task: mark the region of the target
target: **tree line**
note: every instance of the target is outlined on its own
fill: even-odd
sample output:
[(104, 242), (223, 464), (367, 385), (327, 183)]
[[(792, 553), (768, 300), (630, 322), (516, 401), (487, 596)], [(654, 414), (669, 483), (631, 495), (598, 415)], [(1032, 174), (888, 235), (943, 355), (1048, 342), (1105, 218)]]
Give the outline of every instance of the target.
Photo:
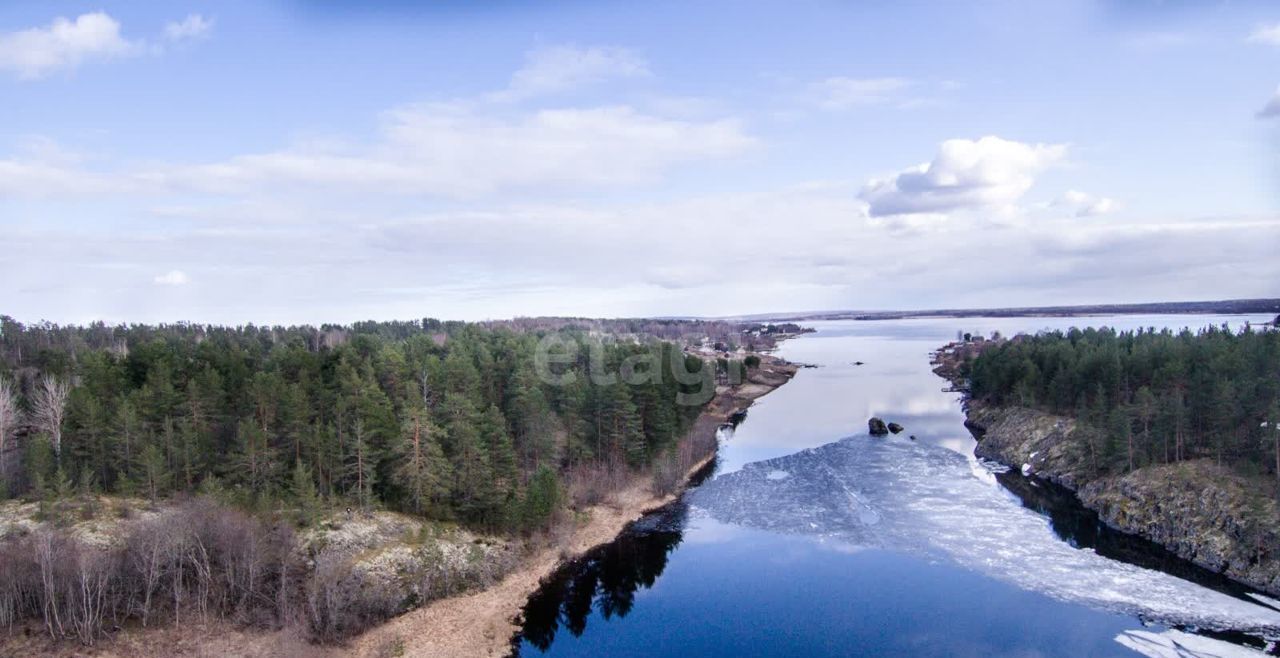
[(1019, 336), (989, 345), (962, 367), (974, 399), (1033, 407), (1077, 418), (1095, 475), (1126, 472), (1146, 465), (1209, 457), (1246, 475), (1274, 474), (1280, 484), (1280, 343), (1280, 331), (1247, 327), (1237, 331), (1224, 324), (1196, 331), (1077, 329)]
[[(681, 345), (644, 336), (620, 338), (568, 323), (555, 326), (562, 341), (574, 346), (553, 364), (553, 382), (538, 371), (535, 358), (544, 330), (499, 324), (481, 325), (430, 320), (293, 327), (174, 325), (27, 326), (0, 316), (0, 494), (53, 499), (78, 490), (159, 498), (181, 492), (215, 492), (248, 508), (292, 505), (305, 519), (326, 505), (390, 508), (494, 531), (523, 531), (545, 523), (559, 502), (566, 473), (585, 468), (616, 472), (647, 467), (670, 456), (698, 416), (700, 405), (679, 402), (681, 394), (714, 389), (716, 366), (682, 354)], [(682, 371), (599, 384), (592, 373), (667, 368)]]

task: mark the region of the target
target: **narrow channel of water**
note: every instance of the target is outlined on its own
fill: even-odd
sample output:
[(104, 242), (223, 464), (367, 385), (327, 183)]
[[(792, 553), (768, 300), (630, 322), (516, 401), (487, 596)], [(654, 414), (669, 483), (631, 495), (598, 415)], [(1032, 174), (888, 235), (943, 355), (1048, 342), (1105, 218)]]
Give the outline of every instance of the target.
[[(814, 323), (819, 332), (784, 343), (782, 356), (822, 367), (802, 370), (792, 382), (759, 401), (739, 428), (723, 442), (714, 475), (675, 504), (638, 522), (623, 537), (564, 568), (529, 601), (517, 651), (523, 656), (755, 655), (1148, 656), (1251, 654), (1260, 637), (1280, 630), (1280, 612), (1255, 603), (1240, 586), (1174, 558), (1153, 545), (1109, 531), (1065, 493), (982, 464), (972, 456), (974, 442), (963, 427), (959, 397), (929, 370), (928, 353), (962, 332), (1007, 334), (1068, 326), (1174, 327), (1267, 320), (1261, 317), (1122, 316), (1077, 318), (953, 319)], [(907, 426), (904, 434), (884, 440), (866, 437), (866, 419), (874, 414)]]

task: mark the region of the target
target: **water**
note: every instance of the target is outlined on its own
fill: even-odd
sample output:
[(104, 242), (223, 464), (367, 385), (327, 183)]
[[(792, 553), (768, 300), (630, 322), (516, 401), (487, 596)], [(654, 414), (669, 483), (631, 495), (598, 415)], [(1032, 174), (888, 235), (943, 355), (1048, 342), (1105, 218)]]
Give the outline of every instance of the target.
[[(959, 397), (929, 370), (928, 353), (962, 332), (1008, 334), (1069, 326), (1175, 327), (1268, 320), (1260, 316), (1120, 316), (1077, 318), (981, 318), (813, 323), (818, 332), (784, 343), (781, 356), (816, 365), (753, 406), (745, 422), (723, 442), (714, 475), (675, 505), (642, 520), (624, 537), (567, 567), (531, 599), (517, 647), (521, 655), (890, 656), (902, 655), (1015, 656), (1255, 655), (1262, 638), (1280, 632), (1280, 612), (1256, 603), (1244, 589), (1170, 556), (1156, 547), (1108, 531), (1069, 497), (974, 459), (972, 439), (962, 425)], [(901, 423), (907, 431), (885, 440), (866, 437), (866, 421), (872, 414)]]

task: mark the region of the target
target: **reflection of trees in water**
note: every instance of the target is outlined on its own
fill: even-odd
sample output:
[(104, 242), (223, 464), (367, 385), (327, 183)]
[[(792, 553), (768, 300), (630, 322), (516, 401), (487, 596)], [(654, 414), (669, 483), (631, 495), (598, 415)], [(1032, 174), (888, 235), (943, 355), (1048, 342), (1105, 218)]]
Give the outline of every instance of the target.
[(1052, 529), (1058, 537), (1077, 548), (1088, 548), (1105, 557), (1170, 574), (1231, 596), (1252, 601), (1246, 594), (1251, 590), (1223, 576), (1181, 558), (1159, 545), (1140, 537), (1121, 532), (1106, 526), (1094, 511), (1084, 507), (1072, 492), (1061, 486), (1044, 480), (1027, 478), (1013, 471), (995, 474), (999, 483), (1018, 498), (1023, 506), (1049, 517)]
[(588, 618), (594, 608), (605, 619), (626, 616), (632, 609), (637, 591), (652, 586), (665, 569), (669, 555), (681, 541), (687, 506), (680, 501), (639, 522), (610, 544), (604, 545), (565, 565), (549, 578), (526, 604), (521, 637), (544, 652), (551, 646), (561, 626), (577, 637), (585, 631)]

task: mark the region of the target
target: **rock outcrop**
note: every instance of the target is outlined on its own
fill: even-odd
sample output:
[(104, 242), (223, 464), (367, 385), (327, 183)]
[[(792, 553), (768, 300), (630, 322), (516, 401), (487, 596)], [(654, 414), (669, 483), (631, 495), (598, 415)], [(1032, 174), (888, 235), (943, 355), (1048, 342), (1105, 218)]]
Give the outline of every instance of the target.
[(1121, 476), (1093, 477), (1092, 459), (1085, 441), (1075, 438), (1076, 420), (1025, 407), (995, 407), (972, 402), (968, 405), (966, 425), (979, 441), (975, 454), (1025, 471), (1068, 488), (1108, 526), (1153, 541), (1186, 560), (1273, 595), (1280, 595), (1280, 509), (1273, 499), (1241, 477), (1207, 459), (1143, 467)]
[(873, 436), (884, 436), (888, 434), (889, 430), (884, 421), (878, 417), (873, 417), (868, 420), (869, 433)]

